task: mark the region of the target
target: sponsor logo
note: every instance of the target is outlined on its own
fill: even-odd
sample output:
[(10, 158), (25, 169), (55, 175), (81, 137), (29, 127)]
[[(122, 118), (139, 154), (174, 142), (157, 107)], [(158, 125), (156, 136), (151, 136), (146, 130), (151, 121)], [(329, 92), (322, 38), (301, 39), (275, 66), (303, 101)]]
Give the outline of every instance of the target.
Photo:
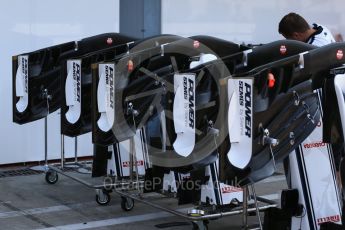
[(307, 149), (311, 148), (315, 148), (322, 147), (326, 145), (326, 143), (323, 143), (321, 140), (320, 142), (308, 143), (304, 144), (303, 147)]
[(21, 59), (22, 65), (22, 72), (24, 75), (24, 87), (25, 93), (28, 93), (28, 59), (26, 57), (22, 57)]
[(243, 85), (243, 81), (239, 81), (239, 102), (240, 106), (243, 106), (244, 104), (244, 100)]
[(224, 194), (228, 193), (241, 192), (243, 191), (243, 189), (238, 187), (228, 186), (226, 187), (221, 188), (221, 192)]
[[(126, 168), (129, 167), (130, 167), (130, 161), (124, 161), (126, 162), (122, 162), (122, 167)], [(144, 161), (142, 160), (138, 160), (140, 161), (136, 161), (136, 166), (143, 166), (144, 165)], [(133, 166), (135, 166), (134, 163)]]
[(183, 79), (184, 94), (184, 99), (187, 100), (188, 99), (187, 84), (187, 79), (185, 76)]
[(200, 42), (196, 40), (193, 42), (193, 47), (195, 48), (199, 48), (200, 44)]
[(78, 63), (74, 62), (73, 63), (73, 78), (76, 83), (76, 100), (79, 102), (81, 102), (81, 94), (80, 96), (81, 90), (81, 80), (80, 65)]
[(106, 83), (109, 87), (110, 90), (109, 95), (110, 93), (109, 104), (110, 108), (114, 109), (114, 69), (111, 67), (107, 65), (105, 66), (106, 82)]
[(252, 118), (251, 120), (252, 112), (252, 104), (251, 91), (252, 91), (251, 87), (252, 86), (247, 83), (245, 83), (245, 135), (249, 137), (250, 139), (251, 135), (251, 124)]
[(194, 106), (195, 108), (195, 103), (194, 80), (184, 76), (183, 79), (183, 87), (185, 104), (184, 109), (185, 107), (185, 124), (186, 128), (188, 126), (192, 128), (194, 128), (195, 122), (195, 111)]
[(317, 219), (317, 224), (319, 225), (323, 223), (330, 222), (340, 222), (340, 217), (339, 215), (335, 215), (333, 216), (332, 216), (320, 218)]
[(341, 50), (337, 50), (336, 57), (338, 60), (342, 59), (343, 57), (343, 51)]
[(191, 128), (195, 128), (194, 127), (195, 111), (194, 110), (195, 103), (194, 90), (194, 81), (192, 79), (188, 79), (188, 87), (189, 105), (189, 125)]
[(287, 49), (285, 45), (281, 45), (280, 48), (280, 52), (282, 55), (286, 54)]

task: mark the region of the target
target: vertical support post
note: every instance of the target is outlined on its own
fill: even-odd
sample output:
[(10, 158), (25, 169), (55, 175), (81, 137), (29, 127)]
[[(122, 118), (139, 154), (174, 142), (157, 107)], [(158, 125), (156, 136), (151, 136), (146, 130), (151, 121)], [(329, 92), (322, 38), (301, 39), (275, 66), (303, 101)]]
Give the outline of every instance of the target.
[(134, 135), (132, 139), (133, 141), (133, 149), (132, 153), (133, 157), (134, 166), (136, 178), (136, 188), (139, 192), (140, 185), (139, 187), (139, 172), (138, 167), (137, 156), (135, 142), (135, 137)]
[(130, 140), (130, 154), (129, 152), (130, 158), (130, 181), (133, 182), (133, 176), (134, 164), (133, 160), (134, 161), (133, 153), (134, 149), (134, 137), (131, 137)]
[(77, 135), (74, 139), (75, 143), (75, 163), (79, 162), (78, 161), (78, 138)]
[(139, 192), (140, 185), (139, 187), (139, 178), (137, 160), (135, 145), (135, 138), (134, 136), (130, 138), (130, 154), (130, 180), (132, 184), (134, 181), (134, 170), (135, 172), (135, 176), (136, 176), (135, 180), (136, 184), (136, 188)]
[(61, 134), (61, 169), (65, 168), (64, 167), (65, 156), (64, 143), (64, 136), (65, 135)]
[(44, 170), (45, 172), (48, 168), (48, 125), (49, 107), (49, 101), (51, 100), (52, 96), (48, 94), (48, 89), (44, 89), (41, 93), (42, 96), (45, 100), (46, 98), (47, 113), (44, 119), (45, 143), (45, 163)]
[(46, 172), (49, 170), (48, 165), (48, 124), (49, 106), (49, 101), (51, 100), (52, 96), (48, 94), (48, 90), (47, 89), (43, 89), (41, 92), (41, 97), (46, 100), (47, 109), (47, 113), (45, 117), (44, 118), (44, 166), (38, 165), (39, 166), (34, 166), (29, 169)]
[(243, 216), (242, 223), (242, 229), (248, 229), (248, 188), (249, 187), (245, 186), (243, 188), (243, 214), (242, 218)]
[(45, 157), (44, 155), (45, 163), (45, 167), (49, 166), (48, 165), (48, 118), (46, 115), (44, 118), (44, 151)]
[(262, 222), (259, 209), (257, 198), (257, 195), (256, 194), (254, 185), (252, 183), (251, 188), (255, 204), (256, 212), (258, 218), (260, 229), (261, 230), (263, 229)]

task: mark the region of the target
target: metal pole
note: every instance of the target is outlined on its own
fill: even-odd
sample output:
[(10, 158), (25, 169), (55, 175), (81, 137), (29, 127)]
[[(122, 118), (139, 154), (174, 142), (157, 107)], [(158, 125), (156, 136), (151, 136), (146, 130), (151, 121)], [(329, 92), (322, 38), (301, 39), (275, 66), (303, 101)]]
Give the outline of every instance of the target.
[(46, 172), (48, 169), (48, 124), (49, 106), (49, 101), (51, 98), (51, 97), (48, 93), (47, 89), (44, 89), (42, 92), (42, 97), (47, 100), (47, 113), (45, 117), (44, 118), (44, 166), (39, 165), (37, 166), (31, 167), (30, 169), (38, 171), (41, 171)]
[(133, 163), (134, 159), (133, 159), (134, 143), (134, 137), (131, 137), (130, 140), (130, 154), (129, 152), (130, 158), (130, 181), (133, 182), (133, 167), (134, 169), (133, 165), (134, 167)]
[(45, 137), (44, 142), (45, 140), (44, 144), (45, 158), (44, 157), (45, 161), (45, 166), (49, 165), (48, 164), (48, 121), (47, 121), (48, 119), (46, 115), (44, 118), (44, 133)]
[(77, 136), (74, 138), (75, 142), (75, 163), (79, 162), (78, 161), (78, 155), (77, 157), (78, 149), (78, 137)]
[[(146, 204), (150, 206), (173, 214), (174, 215), (193, 221), (197, 221), (215, 219), (233, 215), (243, 214), (244, 210), (237, 210), (226, 212), (221, 212), (212, 214), (208, 214), (203, 216), (197, 216), (199, 217), (192, 216), (179, 212), (179, 211), (167, 208), (152, 202), (152, 200), (146, 200), (142, 198), (129, 193), (123, 192), (125, 191), (117, 190), (116, 189), (113, 191), (121, 196), (131, 198), (135, 200), (136, 201)], [(265, 210), (272, 207), (277, 207), (277, 205), (275, 204), (270, 204), (272, 205), (267, 205), (258, 209), (263, 210)], [(246, 211), (252, 212), (255, 211), (255, 208), (250, 208)]]
[(65, 161), (64, 157), (65, 158), (64, 154), (65, 156), (64, 143), (64, 136), (65, 135), (61, 134), (61, 169), (65, 168), (64, 167), (64, 159)]
[(247, 195), (248, 191), (248, 187), (246, 186), (244, 186), (243, 189), (243, 213), (241, 214), (243, 214), (242, 218), (243, 217), (242, 229), (248, 229), (248, 193)]
[[(138, 184), (139, 180), (139, 172), (138, 168), (137, 155), (135, 145), (135, 139), (133, 136), (133, 148), (132, 152), (134, 165), (136, 173), (136, 181)], [(139, 192), (139, 188), (140, 189), (138, 185), (136, 188)]]
[(261, 218), (259, 209), (258, 204), (257, 197), (254, 186), (252, 183), (251, 187), (252, 191), (255, 204), (256, 212), (258, 217), (260, 229), (261, 230), (263, 229)]

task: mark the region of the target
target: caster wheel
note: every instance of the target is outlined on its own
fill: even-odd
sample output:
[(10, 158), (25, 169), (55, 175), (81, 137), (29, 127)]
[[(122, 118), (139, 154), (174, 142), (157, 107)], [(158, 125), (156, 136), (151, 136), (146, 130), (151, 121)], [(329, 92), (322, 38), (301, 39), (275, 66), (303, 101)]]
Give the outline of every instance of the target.
[(48, 184), (55, 184), (58, 180), (58, 174), (56, 172), (52, 171), (47, 171), (45, 175), (45, 179)]
[(121, 197), (121, 208), (125, 211), (131, 211), (134, 207), (134, 200), (130, 198), (125, 197)]
[(97, 193), (95, 197), (96, 202), (100, 205), (105, 205), (109, 204), (109, 203), (111, 199), (110, 195), (107, 191), (103, 190), (102, 191)]

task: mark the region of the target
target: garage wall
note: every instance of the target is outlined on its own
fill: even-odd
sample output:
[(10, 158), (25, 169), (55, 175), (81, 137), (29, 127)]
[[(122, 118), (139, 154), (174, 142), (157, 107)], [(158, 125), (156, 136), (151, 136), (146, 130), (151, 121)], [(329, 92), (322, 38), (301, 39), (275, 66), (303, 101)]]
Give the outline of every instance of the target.
[[(19, 125), (12, 123), (12, 102), (11, 91), (12, 87), (11, 72), (11, 57), (18, 54), (61, 43), (80, 39), (85, 37), (107, 32), (119, 32), (119, 0), (99, 0), (95, 1), (89, 0), (61, 0), (57, 1), (49, 0), (2, 0), (0, 6), (0, 29), (1, 33), (0, 46), (0, 137), (0, 164), (30, 161), (43, 160), (44, 152), (44, 121), (42, 120), (23, 125)], [(58, 158), (60, 154), (60, 123), (58, 111), (48, 116), (48, 140), (49, 142), (48, 153), (50, 159)], [(87, 155), (92, 155), (91, 135), (87, 134), (79, 138), (78, 152), (80, 156)], [(65, 144), (66, 157), (70, 157), (74, 155), (74, 140), (66, 137)]]
[(162, 33), (172, 33), (184, 36), (188, 36), (200, 34), (206, 34), (226, 39), (238, 43), (265, 43), (283, 38), (277, 33), (279, 20), (286, 14), (292, 11), (301, 14), (310, 23), (316, 22), (325, 25), (333, 32), (343, 32), (345, 35), (345, 13), (344, 15), (345, 2), (341, 0), (331, 0), (329, 1), (315, 0), (251, 0), (176, 0), (172, 1), (168, 0), (162, 0)]

